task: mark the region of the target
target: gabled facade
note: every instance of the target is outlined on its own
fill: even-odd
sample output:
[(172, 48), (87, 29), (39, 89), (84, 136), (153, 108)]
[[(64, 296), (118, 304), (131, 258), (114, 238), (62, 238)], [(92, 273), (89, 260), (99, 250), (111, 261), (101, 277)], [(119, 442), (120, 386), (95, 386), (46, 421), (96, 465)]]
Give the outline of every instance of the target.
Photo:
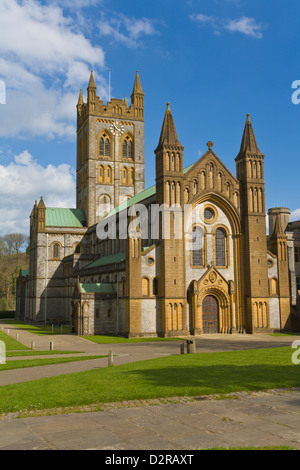
[(229, 171), (213, 149), (214, 143), (207, 141), (208, 151), (197, 161), (188, 167), (184, 167), (184, 148), (178, 137), (169, 102), (166, 110), (158, 143), (155, 149), (156, 180), (154, 187), (144, 190), (144, 96), (138, 72), (135, 78), (130, 107), (125, 99), (113, 99), (106, 104), (97, 97), (93, 73), (90, 75), (86, 104), (80, 91), (77, 109), (77, 209), (47, 208), (42, 200), (34, 205), (31, 218), (30, 269), (25, 279), (21, 274), (17, 316), (31, 322), (57, 322), (70, 323), (76, 333), (81, 335), (102, 334), (130, 336), (182, 336), (212, 333), (253, 333), (288, 330), (298, 324), (297, 309), (297, 270), (291, 276), (291, 244), (299, 239), (285, 230), (292, 226), (282, 226), (282, 214), (274, 220), (275, 208), (269, 211), (271, 234), (267, 238), (266, 227), (264, 156), (257, 144), (249, 114), (247, 116), (239, 152), (236, 158), (236, 177)]

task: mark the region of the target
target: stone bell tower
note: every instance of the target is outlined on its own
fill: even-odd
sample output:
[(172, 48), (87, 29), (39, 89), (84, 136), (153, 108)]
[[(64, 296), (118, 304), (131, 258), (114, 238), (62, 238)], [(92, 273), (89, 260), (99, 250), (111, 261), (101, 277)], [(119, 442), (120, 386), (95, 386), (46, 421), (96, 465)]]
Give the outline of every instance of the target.
[(237, 168), (237, 177), (240, 181), (241, 195), (241, 215), (243, 238), (243, 250), (242, 250), (244, 273), (245, 311), (245, 326), (247, 332), (257, 332), (269, 329), (269, 300), (267, 254), (266, 220), (265, 201), (264, 162), (264, 156), (258, 147), (250, 119), (248, 113), (241, 144), (240, 151), (235, 160)]
[[(165, 211), (161, 214), (159, 234), (160, 242), (160, 273), (158, 291), (158, 295), (161, 301), (162, 323), (162, 336), (170, 336), (187, 333), (186, 277), (185, 260), (184, 231), (183, 172), (183, 147), (179, 141), (169, 104), (168, 102), (158, 146), (155, 151), (156, 157), (156, 179), (157, 197), (156, 202), (159, 206), (165, 205)], [(163, 225), (170, 228), (169, 233), (163, 230)], [(165, 225), (161, 222), (164, 216)]]
[(122, 99), (112, 98), (109, 102), (105, 103), (98, 97), (93, 72), (91, 73), (87, 91), (87, 103), (84, 102), (82, 91), (80, 90), (77, 108), (77, 182), (76, 187), (77, 199), (76, 206), (85, 211), (87, 226), (95, 225), (105, 215), (116, 206), (144, 190), (144, 96), (138, 72), (137, 71), (129, 107), (126, 96)]

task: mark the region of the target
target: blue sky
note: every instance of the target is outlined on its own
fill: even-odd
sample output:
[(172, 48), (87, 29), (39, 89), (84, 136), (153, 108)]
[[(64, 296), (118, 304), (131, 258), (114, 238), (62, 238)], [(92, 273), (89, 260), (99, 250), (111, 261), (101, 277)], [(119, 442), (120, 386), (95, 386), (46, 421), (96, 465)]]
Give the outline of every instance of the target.
[(5, 84), (5, 104), (0, 104), (0, 233), (28, 232), (30, 210), (42, 194), (47, 206), (75, 207), (76, 105), (80, 87), (85, 97), (90, 71), (94, 70), (97, 93), (105, 102), (108, 97), (108, 69), (111, 69), (111, 95), (117, 98), (130, 97), (137, 69), (145, 95), (145, 142), (146, 188), (155, 182), (154, 150), (157, 145), (167, 102), (171, 102), (171, 108), (179, 139), (184, 147), (184, 161), (185, 167), (200, 158), (207, 149), (206, 142), (212, 139), (215, 152), (232, 173), (236, 174), (234, 159), (238, 153), (246, 118), (249, 112), (260, 150), (265, 153), (266, 207), (284, 206), (290, 208), (293, 220), (300, 219), (299, 177), (300, 143), (300, 93), (291, 85), (300, 79), (299, 45), (300, 41), (300, 5), (298, 0), (154, 0), (150, 1), (125, 0), (0, 0), (0, 103)]

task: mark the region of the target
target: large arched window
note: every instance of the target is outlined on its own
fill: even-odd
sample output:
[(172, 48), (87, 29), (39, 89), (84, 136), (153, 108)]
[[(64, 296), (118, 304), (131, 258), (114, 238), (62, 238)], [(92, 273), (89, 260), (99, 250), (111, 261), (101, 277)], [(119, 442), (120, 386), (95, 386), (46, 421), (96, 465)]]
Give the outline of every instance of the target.
[(133, 140), (131, 136), (130, 135), (126, 135), (123, 141), (122, 146), (122, 157), (124, 158), (128, 158), (133, 159)]
[(129, 158), (133, 158), (133, 144), (131, 140), (129, 140), (128, 143), (128, 156)]
[(126, 140), (124, 140), (123, 143), (123, 158), (127, 158), (128, 150), (128, 144)]
[(109, 157), (111, 153), (110, 148), (110, 140), (109, 136), (105, 133), (104, 133), (99, 140), (99, 149), (98, 147), (100, 157)]
[(105, 143), (105, 156), (109, 156), (110, 154), (110, 145), (109, 140), (110, 139), (106, 138)]
[(103, 136), (100, 140), (99, 145), (99, 154), (100, 156), (104, 156), (104, 139)]
[(204, 235), (203, 230), (200, 226), (195, 226), (193, 230), (192, 245), (192, 264), (195, 266), (203, 266), (203, 247)]
[(215, 250), (216, 262), (216, 266), (224, 266), (226, 265), (225, 246), (225, 241), (226, 235), (223, 229), (219, 228), (216, 230), (215, 237)]

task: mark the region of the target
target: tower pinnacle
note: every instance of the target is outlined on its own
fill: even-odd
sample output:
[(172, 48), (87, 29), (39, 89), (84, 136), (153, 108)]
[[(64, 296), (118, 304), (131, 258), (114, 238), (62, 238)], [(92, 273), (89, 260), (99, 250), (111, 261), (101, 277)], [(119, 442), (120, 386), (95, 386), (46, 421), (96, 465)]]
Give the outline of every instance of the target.
[(176, 130), (173, 118), (170, 107), (170, 103), (168, 101), (167, 106), (160, 136), (159, 143), (157, 149), (158, 150), (161, 146), (165, 145), (169, 145), (177, 147), (182, 147), (182, 146), (178, 139)]
[(237, 160), (243, 157), (248, 154), (259, 156), (262, 156), (262, 152), (259, 150), (251, 122), (249, 113), (247, 113), (247, 117), (241, 144), (240, 151), (236, 159)]

